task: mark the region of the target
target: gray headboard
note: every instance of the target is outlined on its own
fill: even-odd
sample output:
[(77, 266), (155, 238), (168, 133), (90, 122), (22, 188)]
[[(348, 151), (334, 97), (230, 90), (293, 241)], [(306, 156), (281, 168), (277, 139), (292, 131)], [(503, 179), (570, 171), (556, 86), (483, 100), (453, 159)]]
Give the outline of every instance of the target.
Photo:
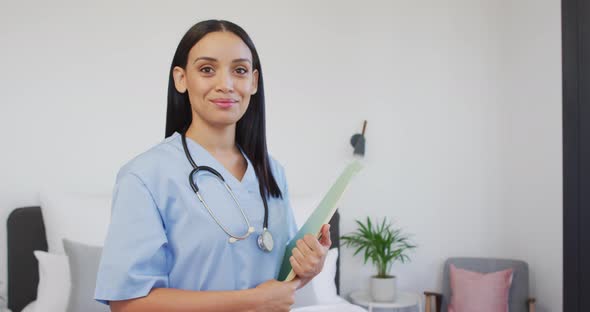
[[(37, 261), (33, 254), (33, 250), (40, 250), (47, 251), (47, 244), (44, 225), (40, 207), (26, 207), (14, 209), (7, 220), (7, 244), (8, 284), (8, 307), (14, 312), (20, 312), (28, 304), (36, 299), (39, 277)], [(330, 223), (331, 238), (333, 248), (339, 248), (340, 245), (339, 240), (340, 235), (339, 220), (340, 217), (337, 211)], [(337, 261), (337, 270), (335, 280), (338, 293), (340, 293), (340, 256)]]
[(37, 261), (33, 254), (33, 250), (40, 250), (47, 251), (47, 244), (44, 225), (40, 207), (25, 207), (16, 209), (11, 213), (7, 221), (7, 253), (8, 275), (8, 307), (14, 312), (20, 312), (27, 304), (36, 299), (37, 287), (39, 279), (38, 266)]

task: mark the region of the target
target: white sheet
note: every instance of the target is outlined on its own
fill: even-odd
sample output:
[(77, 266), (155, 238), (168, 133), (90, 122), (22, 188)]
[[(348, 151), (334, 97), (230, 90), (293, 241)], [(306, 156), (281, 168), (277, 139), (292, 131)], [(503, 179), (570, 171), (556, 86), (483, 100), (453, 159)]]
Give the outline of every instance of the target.
[(331, 304), (313, 305), (291, 309), (291, 312), (366, 312), (367, 310), (359, 306), (353, 304), (347, 301), (341, 297), (337, 297), (341, 300), (337, 303)]
[(303, 307), (292, 309), (291, 312), (364, 312), (368, 311), (359, 306), (349, 303), (338, 303), (340, 304), (317, 305)]

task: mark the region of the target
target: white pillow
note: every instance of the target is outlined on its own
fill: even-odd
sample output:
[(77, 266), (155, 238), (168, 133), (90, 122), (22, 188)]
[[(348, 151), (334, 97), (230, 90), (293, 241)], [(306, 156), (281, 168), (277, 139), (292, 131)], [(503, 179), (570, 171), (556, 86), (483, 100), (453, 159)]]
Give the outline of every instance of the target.
[(314, 305), (321, 305), (341, 303), (345, 300), (337, 295), (335, 280), (336, 268), (337, 268), (338, 250), (336, 247), (329, 250), (322, 271), (306, 285), (295, 292), (295, 302), (292, 308), (302, 307)]
[(62, 239), (66, 238), (90, 245), (95, 245), (102, 246), (106, 237), (110, 220), (111, 210), (111, 194), (105, 193), (92, 194), (72, 193), (51, 190), (47, 191), (43, 191), (40, 196), (42, 213), (44, 222), (49, 252), (57, 254), (64, 254)]
[(337, 268), (338, 250), (336, 247), (329, 250), (322, 271), (312, 280), (314, 289), (318, 300), (318, 304), (331, 304), (340, 303), (344, 300), (338, 296), (335, 281), (335, 277)]
[(294, 308), (310, 306), (318, 304), (318, 299), (313, 286), (313, 280), (307, 284), (303, 287), (297, 290), (296, 290), (294, 298), (294, 304), (290, 308)]
[(39, 283), (37, 289), (37, 298), (32, 312), (63, 312), (67, 310), (71, 284), (68, 257), (64, 255), (53, 254), (42, 251), (34, 251), (34, 254), (38, 261), (39, 275)]
[(37, 301), (33, 301), (31, 302), (23, 308), (24, 309), (20, 311), (22, 312), (35, 312), (36, 302)]
[[(295, 296), (295, 303), (292, 307), (299, 307), (322, 304), (328, 304), (339, 303), (344, 300), (337, 295), (335, 281), (336, 267), (338, 256), (338, 248), (332, 248), (327, 255), (323, 270), (315, 278), (302, 288), (296, 291)], [(321, 196), (310, 194), (291, 194), (290, 201), (298, 228), (301, 228), (314, 210), (321, 201)]]

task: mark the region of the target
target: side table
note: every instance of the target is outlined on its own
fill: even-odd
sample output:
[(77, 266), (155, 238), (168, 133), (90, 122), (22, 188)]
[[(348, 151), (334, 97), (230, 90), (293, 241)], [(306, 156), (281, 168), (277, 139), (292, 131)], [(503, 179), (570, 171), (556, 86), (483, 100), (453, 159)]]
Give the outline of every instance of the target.
[(375, 302), (367, 291), (361, 290), (359, 291), (354, 291), (350, 294), (350, 298), (352, 303), (363, 306), (368, 307), (368, 312), (373, 312), (373, 308), (378, 308), (395, 309), (411, 307), (417, 307), (419, 312), (422, 311), (420, 294), (416, 293), (399, 291), (395, 302)]

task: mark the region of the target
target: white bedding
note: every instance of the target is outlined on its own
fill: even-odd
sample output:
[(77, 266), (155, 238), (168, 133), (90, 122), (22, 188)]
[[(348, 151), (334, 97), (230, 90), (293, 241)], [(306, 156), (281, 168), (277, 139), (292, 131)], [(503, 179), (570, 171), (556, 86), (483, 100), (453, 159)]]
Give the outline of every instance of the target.
[(25, 307), (21, 312), (33, 312), (35, 311), (35, 307), (36, 301), (34, 301), (30, 303), (26, 306)]
[(340, 303), (338, 304), (316, 305), (297, 308), (291, 310), (291, 312), (364, 312), (368, 311), (359, 306), (349, 303)]
[(290, 311), (292, 312), (364, 312), (368, 311), (359, 306), (352, 304), (344, 299), (342, 297), (338, 296), (338, 302), (330, 304), (313, 305), (295, 308)]
[[(366, 312), (366, 310), (358, 306), (352, 304), (342, 299), (342, 303), (321, 305), (315, 305), (303, 307), (296, 308), (291, 310), (291, 312)], [(22, 312), (33, 312), (35, 309), (35, 301), (33, 301), (22, 310)]]

